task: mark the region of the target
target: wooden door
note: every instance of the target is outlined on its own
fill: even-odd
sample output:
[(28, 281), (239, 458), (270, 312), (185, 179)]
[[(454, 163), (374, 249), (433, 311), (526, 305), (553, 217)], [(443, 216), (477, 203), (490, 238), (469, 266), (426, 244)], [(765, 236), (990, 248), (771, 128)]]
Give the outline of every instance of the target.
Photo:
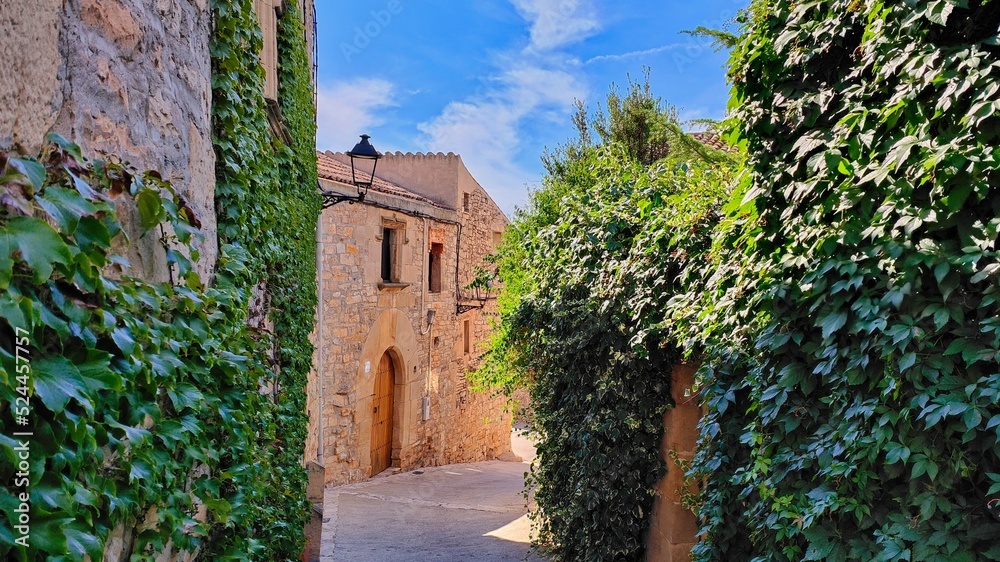
[(387, 351), (382, 357), (375, 377), (372, 419), (371, 446), (372, 477), (391, 466), (392, 437), (393, 429), (392, 422), (393, 412), (394, 373), (393, 362)]

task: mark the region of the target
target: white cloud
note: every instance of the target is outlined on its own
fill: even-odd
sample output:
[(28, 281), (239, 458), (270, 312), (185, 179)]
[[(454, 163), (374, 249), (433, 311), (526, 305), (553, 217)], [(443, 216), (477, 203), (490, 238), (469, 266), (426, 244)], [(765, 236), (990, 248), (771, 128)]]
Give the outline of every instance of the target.
[(589, 59), (583, 64), (589, 64), (597, 62), (616, 62), (632, 58), (652, 55), (661, 53), (669, 50), (673, 50), (691, 46), (678, 43), (669, 44), (654, 48), (629, 52), (620, 54), (604, 55), (596, 56)]
[(496, 57), (495, 64), (500, 70), (490, 86), (467, 98), (450, 102), (436, 118), (417, 125), (423, 136), (420, 143), (423, 150), (459, 153), (470, 171), (507, 213), (513, 212), (515, 204), (524, 204), (526, 184), (537, 187), (541, 178), (518, 163), (530, 152), (530, 158), (538, 158), (540, 147), (526, 136), (532, 124), (551, 122), (557, 126), (567, 123), (575, 100), (587, 98), (587, 89), (579, 72), (573, 73), (580, 65), (579, 60), (567, 55), (562, 49), (592, 36), (600, 29), (595, 0), (510, 0), (529, 28), (530, 44), (521, 53), (507, 52)]
[(354, 146), (360, 134), (369, 133), (372, 128), (384, 122), (385, 108), (396, 105), (396, 87), (387, 80), (376, 78), (361, 78), (353, 80), (337, 82), (331, 85), (322, 85), (318, 88), (317, 119), (317, 148), (321, 150), (346, 151)]
[(458, 153), (477, 180), (486, 188), (505, 211), (512, 211), (515, 203), (524, 202), (524, 184), (538, 181), (516, 164), (518, 151), (524, 147), (523, 126), (528, 120), (563, 119), (571, 112), (574, 99), (585, 97), (586, 91), (574, 76), (561, 70), (550, 70), (529, 66), (508, 70), (496, 79), (496, 86), (480, 96), (449, 103), (439, 116), (417, 126), (425, 135), (421, 142), (425, 150)]
[(531, 25), (530, 35), (532, 49), (540, 51), (547, 51), (583, 40), (596, 32), (599, 28), (594, 0), (511, 0), (517, 10)]

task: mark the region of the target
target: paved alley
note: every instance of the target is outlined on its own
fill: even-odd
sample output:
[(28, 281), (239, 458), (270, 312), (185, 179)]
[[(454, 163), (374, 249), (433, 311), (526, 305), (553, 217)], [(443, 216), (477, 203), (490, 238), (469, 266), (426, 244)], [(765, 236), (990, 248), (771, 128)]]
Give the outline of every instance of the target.
[(522, 462), (494, 461), (433, 467), (395, 475), (377, 477), (363, 483), (327, 488), (325, 497), (321, 555), (321, 562), (408, 562), (439, 561), (514, 562), (543, 560), (530, 552), (529, 539), (530, 527), (522, 494), (524, 473), (534, 455), (533, 445), (516, 431), (511, 441), (514, 452), (522, 458)]

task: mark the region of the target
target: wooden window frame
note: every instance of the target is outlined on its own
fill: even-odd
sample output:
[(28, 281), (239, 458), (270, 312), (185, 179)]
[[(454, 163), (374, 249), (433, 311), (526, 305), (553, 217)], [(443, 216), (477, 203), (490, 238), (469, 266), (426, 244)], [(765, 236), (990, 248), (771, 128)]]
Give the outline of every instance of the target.
[(403, 254), (402, 246), (407, 243), (406, 234), (406, 223), (390, 219), (383, 219), (381, 235), (376, 238), (380, 241), (380, 270), (378, 287), (383, 290), (399, 290), (406, 287), (410, 284), (402, 279), (403, 262), (402, 258)]
[(254, 0), (254, 6), (263, 40), (262, 50), (259, 54), (260, 62), (265, 74), (264, 93), (265, 99), (278, 101), (278, 79), (277, 75), (278, 63), (277, 34), (277, 22), (279, 15), (284, 12), (284, 0)]

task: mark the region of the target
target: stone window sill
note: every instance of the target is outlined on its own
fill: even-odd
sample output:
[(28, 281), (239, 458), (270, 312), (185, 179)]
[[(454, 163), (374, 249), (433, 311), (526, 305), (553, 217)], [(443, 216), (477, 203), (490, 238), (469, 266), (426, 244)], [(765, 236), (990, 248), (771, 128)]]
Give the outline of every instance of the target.
[(410, 286), (410, 283), (392, 282), (379, 281), (377, 286), (380, 291), (389, 292), (397, 292), (402, 290)]

